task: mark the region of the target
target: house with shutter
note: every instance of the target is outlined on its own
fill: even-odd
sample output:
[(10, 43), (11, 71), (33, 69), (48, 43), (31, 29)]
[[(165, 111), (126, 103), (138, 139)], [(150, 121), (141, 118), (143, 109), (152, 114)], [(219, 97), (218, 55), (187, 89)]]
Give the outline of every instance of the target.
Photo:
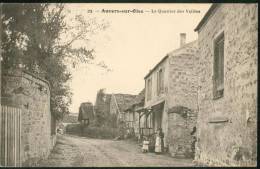
[(197, 139), (195, 160), (200, 163), (215, 166), (256, 166), (257, 134), (257, 63), (258, 25), (258, 4), (213, 4), (195, 29), (198, 33), (198, 44), (200, 60), (199, 61), (199, 91), (198, 108), (199, 110), (197, 128)]
[(180, 33), (180, 47), (170, 52), (156, 65), (148, 73), (145, 77), (145, 96), (144, 109), (145, 125), (154, 133), (158, 128), (162, 128), (165, 136), (164, 141), (165, 150), (167, 150), (174, 156), (190, 157), (194, 156), (194, 137), (196, 129), (197, 107), (198, 88), (197, 81), (198, 83), (197, 68), (198, 63), (197, 46), (197, 41), (186, 43), (186, 33)]

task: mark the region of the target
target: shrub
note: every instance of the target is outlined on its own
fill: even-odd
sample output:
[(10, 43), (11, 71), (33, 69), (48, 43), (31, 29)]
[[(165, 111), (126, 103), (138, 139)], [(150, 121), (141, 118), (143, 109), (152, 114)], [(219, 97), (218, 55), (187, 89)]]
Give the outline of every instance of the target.
[(117, 128), (101, 127), (90, 126), (88, 127), (83, 127), (83, 131), (81, 134), (81, 125), (79, 124), (69, 124), (66, 128), (66, 132), (69, 134), (82, 136), (86, 137), (95, 138), (100, 138), (111, 139), (117, 137), (119, 134), (119, 132)]

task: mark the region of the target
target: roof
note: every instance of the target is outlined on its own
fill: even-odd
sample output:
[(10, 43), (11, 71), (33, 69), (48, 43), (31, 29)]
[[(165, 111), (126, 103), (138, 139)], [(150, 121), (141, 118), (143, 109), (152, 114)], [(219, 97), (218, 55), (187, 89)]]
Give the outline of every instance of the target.
[(214, 11), (220, 4), (219, 3), (215, 3), (211, 5), (211, 6), (202, 19), (194, 30), (194, 31), (198, 31), (202, 26), (203, 25), (205, 24), (203, 23), (207, 23), (206, 22), (211, 15)]
[(175, 55), (186, 53), (185, 52), (183, 49), (191, 47), (193, 47), (193, 45), (196, 45), (197, 41), (198, 40), (193, 40), (195, 41), (192, 41), (188, 43), (187, 43), (181, 47), (172, 51), (167, 54), (168, 56), (172, 56), (172, 54), (176, 54)]
[(118, 107), (120, 111), (124, 111), (129, 106), (134, 103), (137, 96), (138, 95), (124, 94), (114, 94)]
[(130, 104), (125, 110), (124, 108), (125, 111), (128, 110), (132, 109), (135, 105), (140, 105), (144, 104), (145, 94), (145, 88), (137, 95), (132, 104)]
[(166, 55), (166, 56), (162, 58), (160, 62), (155, 65), (144, 78), (145, 79), (159, 66), (162, 62), (168, 58), (168, 55)]
[(82, 102), (80, 106), (92, 106), (94, 105), (90, 102)]
[(175, 49), (167, 54), (165, 57), (163, 57), (161, 61), (155, 65), (155, 67), (151, 70), (149, 72), (144, 78), (145, 79), (160, 65), (163, 61), (167, 59), (172, 52), (176, 52), (184, 48), (188, 47), (194, 43), (196, 43), (197, 40), (194, 40), (194, 41), (187, 43), (180, 47), (176, 49)]
[(145, 87), (137, 96), (135, 102), (135, 104), (138, 103), (142, 102), (144, 100), (145, 96)]

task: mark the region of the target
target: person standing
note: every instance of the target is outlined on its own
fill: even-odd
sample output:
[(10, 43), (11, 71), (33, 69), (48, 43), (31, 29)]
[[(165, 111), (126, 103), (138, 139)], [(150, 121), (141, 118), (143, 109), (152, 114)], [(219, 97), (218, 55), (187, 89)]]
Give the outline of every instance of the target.
[(143, 143), (142, 150), (143, 153), (147, 153), (149, 149), (149, 141), (147, 137), (144, 137)]
[(156, 137), (155, 148), (155, 153), (158, 154), (162, 153), (164, 148), (164, 143), (163, 139), (164, 137), (164, 133), (163, 133), (161, 128), (159, 128), (156, 133)]

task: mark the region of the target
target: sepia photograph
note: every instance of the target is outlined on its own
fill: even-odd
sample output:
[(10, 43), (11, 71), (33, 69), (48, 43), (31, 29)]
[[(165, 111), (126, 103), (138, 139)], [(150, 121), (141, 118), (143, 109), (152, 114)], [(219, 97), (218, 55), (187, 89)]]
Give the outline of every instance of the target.
[(0, 3), (0, 94), (1, 98), (0, 111), (0, 167), (257, 167), (257, 127), (258, 15), (258, 3)]

